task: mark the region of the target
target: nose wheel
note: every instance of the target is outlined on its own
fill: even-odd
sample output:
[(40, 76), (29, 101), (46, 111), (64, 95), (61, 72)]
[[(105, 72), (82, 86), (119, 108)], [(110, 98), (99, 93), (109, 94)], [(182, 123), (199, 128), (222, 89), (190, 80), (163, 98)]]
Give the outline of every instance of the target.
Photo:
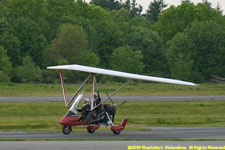
[(71, 126), (63, 126), (62, 131), (64, 134), (69, 134), (72, 130)]

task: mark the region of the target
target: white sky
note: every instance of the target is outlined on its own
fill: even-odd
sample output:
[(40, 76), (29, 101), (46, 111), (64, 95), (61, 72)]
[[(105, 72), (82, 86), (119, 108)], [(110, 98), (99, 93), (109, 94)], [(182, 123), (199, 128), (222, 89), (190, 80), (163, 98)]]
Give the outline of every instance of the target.
[[(212, 7), (215, 8), (216, 8), (217, 4), (218, 3), (219, 3), (221, 8), (223, 9), (223, 14), (225, 11), (225, 0), (208, 0), (208, 2), (212, 3)], [(148, 5), (154, 0), (136, 0), (137, 3), (140, 4), (145, 8), (143, 9), (148, 9)], [(164, 0), (166, 4), (170, 5), (168, 6), (173, 5), (174, 5), (176, 6), (180, 4), (181, 2), (181, 0)], [(202, 0), (191, 0), (191, 2), (194, 2), (196, 4), (202, 2)]]
[[(208, 0), (208, 2), (212, 3), (212, 7), (216, 8), (218, 2), (219, 2), (221, 7), (223, 11), (223, 14), (225, 14), (225, 0)], [(144, 9), (142, 13), (146, 13), (145, 12), (149, 5), (153, 0), (136, 0), (137, 3), (142, 5), (144, 8)], [(173, 5), (175, 5), (176, 6), (180, 4), (181, 2), (181, 0), (164, 0), (166, 4), (170, 5), (168, 6)], [(196, 4), (200, 2), (202, 2), (202, 0), (191, 0), (191, 2), (194, 2)], [(90, 0), (84, 0), (89, 3)], [(126, 0), (122, 0), (124, 1)]]

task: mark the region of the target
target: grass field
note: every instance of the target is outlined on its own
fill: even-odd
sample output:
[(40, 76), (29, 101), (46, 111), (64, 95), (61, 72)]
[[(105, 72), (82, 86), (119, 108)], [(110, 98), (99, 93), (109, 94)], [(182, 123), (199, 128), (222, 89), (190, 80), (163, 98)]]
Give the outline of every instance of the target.
[[(128, 126), (176, 126), (180, 127), (183, 126), (198, 126), (211, 127), (209, 126), (218, 127), (225, 127), (225, 110), (224, 112), (225, 105), (225, 101), (219, 101), (215, 102), (130, 102), (118, 108), (116, 116), (116, 125), (124, 118), (129, 118)], [(0, 103), (0, 131), (46, 131), (50, 132), (57, 131), (61, 132), (61, 125), (57, 124), (63, 116), (67, 111), (62, 102), (49, 102), (45, 103)], [(81, 131), (85, 131), (85, 128), (75, 127), (73, 130), (76, 132)], [(104, 127), (103, 130), (107, 130)], [(130, 127), (130, 131), (132, 128)]]
[[(200, 84), (200, 85), (196, 87), (184, 86), (180, 85), (164, 84), (153, 83), (131, 82), (120, 91), (119, 91), (117, 95), (132, 96), (137, 96), (141, 95), (148, 96), (160, 96), (177, 95), (175, 96), (182, 95), (225, 95), (225, 84)], [(0, 96), (62, 96), (62, 92), (61, 85), (59, 84), (25, 84), (5, 83), (1, 83), (0, 86)], [(104, 84), (98, 84), (99, 90), (100, 88), (101, 95), (105, 95), (106, 92), (111, 93), (115, 91), (116, 89), (122, 85), (122, 83), (108, 83)], [(80, 85), (76, 84), (74, 85), (70, 84), (66, 84), (66, 87), (67, 95), (73, 95)], [(91, 85), (87, 85), (86, 90), (84, 91), (90, 95), (91, 88), (90, 90)]]
[[(118, 109), (116, 116), (116, 125), (124, 118), (129, 118), (128, 126), (204, 126), (225, 127), (225, 102), (221, 101), (216, 102), (129, 102)], [(63, 102), (47, 102), (45, 103), (0, 103), (0, 131), (61, 131), (61, 127), (58, 123), (68, 109), (64, 106)], [(132, 82), (120, 91), (117, 95), (136, 96), (140, 95), (149, 96), (185, 95), (225, 95), (225, 84), (202, 84), (197, 87), (193, 87), (177, 85), (135, 82)], [(0, 96), (62, 96), (61, 84), (26, 84), (4, 83), (0, 83)], [(121, 83), (107, 83), (98, 85), (102, 96), (107, 92), (111, 93), (123, 84)], [(66, 87), (67, 91), (67, 95), (73, 95), (79, 85), (75, 85), (67, 84)], [(87, 85), (85, 93), (87, 96), (90, 92), (90, 85)], [(77, 131), (83, 131), (86, 129), (78, 127), (73, 129)], [(136, 130), (130, 127), (129, 130)], [(104, 131), (107, 128), (103, 128)], [(146, 130), (142, 128), (141, 130)]]

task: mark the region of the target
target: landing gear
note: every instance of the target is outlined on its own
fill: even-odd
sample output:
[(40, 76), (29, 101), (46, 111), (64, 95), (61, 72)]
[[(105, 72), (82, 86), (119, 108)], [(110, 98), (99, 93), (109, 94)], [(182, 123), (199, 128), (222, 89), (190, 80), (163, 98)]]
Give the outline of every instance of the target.
[(98, 124), (91, 124), (86, 127), (88, 132), (88, 133), (93, 134), (98, 128), (99, 130), (100, 125)]
[(62, 131), (64, 134), (69, 134), (72, 130), (71, 126), (63, 126)]
[(92, 129), (87, 129), (88, 133), (90, 133), (91, 134), (95, 132), (95, 128), (90, 128)]
[(118, 131), (114, 131), (112, 132), (116, 135), (119, 135), (121, 131), (120, 130)]
[(115, 125), (111, 127), (112, 132), (116, 135), (119, 135), (121, 131), (125, 129), (126, 124), (128, 120), (129, 119), (123, 119), (123, 120), (119, 125)]

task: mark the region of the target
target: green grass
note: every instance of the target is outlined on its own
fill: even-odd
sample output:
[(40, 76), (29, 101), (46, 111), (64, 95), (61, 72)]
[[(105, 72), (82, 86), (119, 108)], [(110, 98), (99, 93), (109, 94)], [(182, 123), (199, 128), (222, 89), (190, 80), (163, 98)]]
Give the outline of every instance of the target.
[[(129, 103), (123, 108), (118, 110), (118, 113), (122, 114), (129, 119), (130, 124), (146, 125), (155, 126), (175, 126), (179, 127), (186, 126), (193, 126), (211, 127), (209, 126), (218, 127), (225, 127), (225, 110), (224, 112), (225, 105), (225, 101), (219, 101), (217, 102), (143, 102)], [(122, 119), (122, 116), (118, 116), (118, 118)]]
[[(149, 130), (149, 129), (133, 127), (134, 126), (138, 126), (142, 127), (147, 126), (176, 126), (180, 127), (185, 126), (195, 127), (193, 126), (210, 127), (225, 127), (225, 110), (224, 112), (225, 105), (225, 101), (217, 101), (215, 102), (130, 102), (118, 108), (115, 123), (118, 125), (123, 118), (128, 118), (128, 129), (131, 130)], [(57, 123), (61, 118), (67, 112), (67, 108), (65, 108), (63, 102), (48, 102), (46, 103), (0, 103), (0, 131), (28, 131), (37, 132), (41, 131), (54, 132), (61, 132), (61, 126)], [(73, 130), (77, 132), (82, 131), (86, 131), (85, 127), (74, 127)], [(103, 128), (100, 130), (108, 130), (108, 128)]]
[[(180, 85), (165, 84), (153, 83), (131, 82), (120, 91), (119, 91), (117, 95), (132, 96), (137, 96), (141, 95), (146, 96), (160, 96), (177, 95), (175, 96), (182, 95), (225, 95), (225, 84), (201, 84), (197, 87), (184, 86)], [(61, 85), (59, 84), (25, 84), (5, 83), (1, 83), (0, 86), (0, 96), (56, 96), (62, 96), (62, 92)], [(98, 86), (100, 90), (101, 95), (105, 95), (106, 92), (111, 93), (113, 93), (116, 89), (122, 85), (122, 83), (107, 83), (103, 84), (98, 84)], [(66, 84), (66, 87), (67, 95), (73, 95), (78, 88), (79, 86), (78, 84), (72, 85), (74, 84)], [(90, 94), (91, 88), (90, 90), (91, 85), (86, 85), (86, 87), (85, 94), (90, 95)]]

